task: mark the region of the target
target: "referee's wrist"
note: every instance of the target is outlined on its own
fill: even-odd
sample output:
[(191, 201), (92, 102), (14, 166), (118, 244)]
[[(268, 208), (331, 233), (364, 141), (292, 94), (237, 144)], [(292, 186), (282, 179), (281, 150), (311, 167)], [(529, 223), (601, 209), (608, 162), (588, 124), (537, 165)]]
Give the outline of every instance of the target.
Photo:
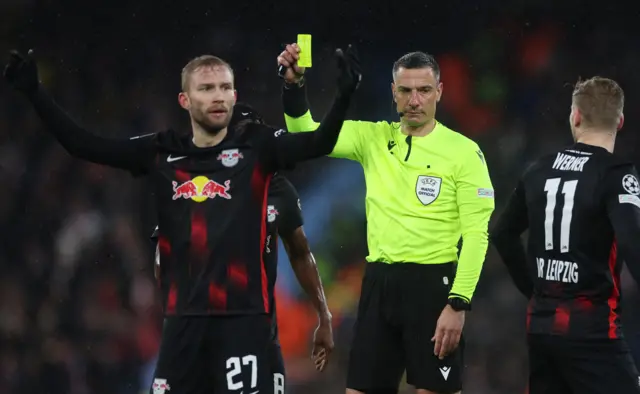
[(298, 89), (303, 87), (305, 83), (305, 79), (304, 76), (301, 76), (299, 80), (295, 82), (289, 82), (285, 80), (284, 85), (284, 89), (289, 90), (298, 88)]
[(447, 303), (453, 310), (458, 311), (471, 311), (471, 304), (470, 300), (466, 297), (457, 294), (451, 293), (448, 298)]

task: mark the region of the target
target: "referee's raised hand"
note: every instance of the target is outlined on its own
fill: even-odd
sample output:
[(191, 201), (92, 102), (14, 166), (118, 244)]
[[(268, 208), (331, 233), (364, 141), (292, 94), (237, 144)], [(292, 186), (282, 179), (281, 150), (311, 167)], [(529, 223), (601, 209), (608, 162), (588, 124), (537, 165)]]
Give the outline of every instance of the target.
[(435, 334), (431, 339), (434, 344), (434, 353), (438, 358), (442, 360), (449, 354), (456, 350), (459, 344), (465, 320), (465, 311), (456, 311), (448, 304), (443, 310), (437, 322)]
[(300, 50), (299, 46), (295, 43), (286, 45), (285, 49), (278, 55), (277, 60), (278, 66), (281, 66), (285, 68), (284, 73), (280, 76), (289, 84), (297, 84), (302, 78), (304, 76), (305, 68), (298, 66), (298, 62)]
[(38, 77), (37, 66), (33, 56), (33, 50), (29, 50), (26, 55), (24, 55), (15, 50), (11, 50), (9, 56), (9, 60), (4, 70), (3, 75), (9, 84), (17, 90), (29, 95), (37, 91), (39, 82)]
[(336, 56), (338, 63), (339, 72), (338, 81), (338, 88), (340, 93), (347, 95), (352, 94), (357, 89), (362, 78), (362, 75), (360, 63), (357, 52), (353, 46), (349, 45), (346, 52), (339, 48), (336, 51)]

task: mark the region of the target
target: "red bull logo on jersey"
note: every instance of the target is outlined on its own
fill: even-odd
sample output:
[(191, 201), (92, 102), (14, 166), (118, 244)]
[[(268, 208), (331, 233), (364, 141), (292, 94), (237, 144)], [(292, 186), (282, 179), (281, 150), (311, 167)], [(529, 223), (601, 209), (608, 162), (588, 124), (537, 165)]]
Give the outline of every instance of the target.
[(226, 199), (231, 199), (230, 188), (230, 180), (227, 180), (222, 184), (215, 181), (211, 180), (204, 176), (198, 176), (181, 184), (175, 181), (172, 182), (174, 191), (173, 200), (177, 200), (181, 198), (186, 199), (190, 199), (196, 202), (203, 202), (209, 199), (220, 197)]
[(279, 213), (275, 207), (274, 205), (268, 205), (267, 210), (267, 221), (270, 223), (274, 222), (276, 218), (276, 217)]
[(220, 160), (223, 165), (227, 167), (233, 167), (240, 161), (238, 160), (243, 158), (243, 154), (237, 149), (228, 149), (224, 150), (218, 155), (217, 160)]
[(164, 394), (168, 391), (170, 391), (170, 387), (166, 379), (162, 379), (156, 378), (153, 382), (152, 387), (153, 393), (156, 394)]

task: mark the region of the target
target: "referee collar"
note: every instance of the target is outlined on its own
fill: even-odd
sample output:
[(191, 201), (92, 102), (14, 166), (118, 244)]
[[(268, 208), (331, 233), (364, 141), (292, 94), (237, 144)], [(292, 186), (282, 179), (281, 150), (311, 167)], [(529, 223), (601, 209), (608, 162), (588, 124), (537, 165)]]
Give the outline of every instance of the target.
[(397, 127), (392, 128), (395, 130), (394, 137), (401, 140), (406, 142), (409, 137), (411, 137), (413, 143), (419, 143), (423, 141), (430, 141), (431, 138), (435, 138), (432, 136), (439, 134), (439, 133), (443, 127), (439, 121), (435, 120), (435, 125), (432, 131), (428, 134), (424, 136), (415, 136), (407, 135), (402, 132), (402, 127), (401, 122), (397, 122)]

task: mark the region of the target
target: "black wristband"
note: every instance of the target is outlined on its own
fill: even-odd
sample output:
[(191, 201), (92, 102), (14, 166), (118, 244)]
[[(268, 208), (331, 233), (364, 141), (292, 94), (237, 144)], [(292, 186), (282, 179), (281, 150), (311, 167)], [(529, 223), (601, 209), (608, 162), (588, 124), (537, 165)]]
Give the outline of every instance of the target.
[(300, 80), (295, 83), (289, 83), (285, 81), (284, 84), (284, 89), (290, 89), (301, 88), (303, 87), (305, 83), (305, 79), (303, 75)]
[(304, 115), (309, 110), (309, 106), (306, 94), (306, 88), (303, 83), (301, 86), (295, 85), (288, 85), (284, 84), (282, 91), (282, 96), (284, 111), (286, 115), (296, 118)]
[(448, 305), (450, 305), (453, 310), (458, 311), (470, 311), (471, 309), (471, 304), (466, 300), (462, 298), (455, 296), (448, 298)]

